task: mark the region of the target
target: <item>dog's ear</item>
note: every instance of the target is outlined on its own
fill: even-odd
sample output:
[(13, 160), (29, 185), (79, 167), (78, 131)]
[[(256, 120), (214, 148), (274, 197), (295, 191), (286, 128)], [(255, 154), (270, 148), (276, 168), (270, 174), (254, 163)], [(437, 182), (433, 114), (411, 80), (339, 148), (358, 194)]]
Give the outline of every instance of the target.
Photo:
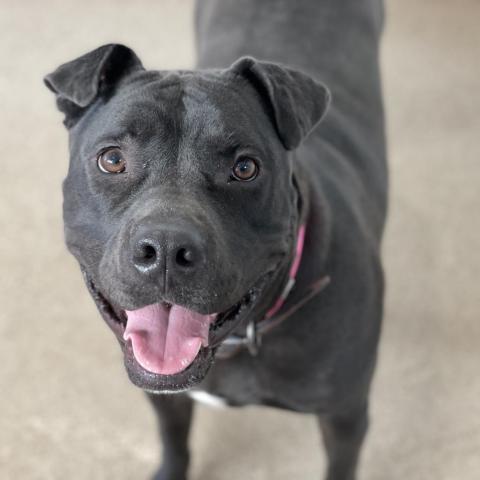
[(233, 64), (229, 70), (241, 75), (251, 83), (265, 101), (265, 105), (271, 116), (284, 147), (288, 150), (294, 150), (301, 142), (321, 120), (326, 112), (330, 101), (330, 93), (327, 87), (306, 74), (274, 63), (259, 61), (250, 57), (242, 57)]
[(53, 72), (45, 77), (44, 81), (47, 87), (56, 94), (58, 109), (65, 114), (64, 124), (69, 128), (74, 125), (86, 108), (94, 102), (98, 96), (110, 93), (120, 79), (135, 70), (143, 68), (141, 62), (133, 51), (125, 46), (117, 44), (108, 44), (100, 47), (78, 58), (60, 66)]

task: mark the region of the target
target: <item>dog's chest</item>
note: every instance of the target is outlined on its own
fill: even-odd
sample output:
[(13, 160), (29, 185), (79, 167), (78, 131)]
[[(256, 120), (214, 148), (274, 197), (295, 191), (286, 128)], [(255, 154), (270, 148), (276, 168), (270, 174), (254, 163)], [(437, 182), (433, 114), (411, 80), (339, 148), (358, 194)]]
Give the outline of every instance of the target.
[(226, 399), (216, 395), (211, 394), (205, 391), (199, 390), (191, 390), (188, 392), (188, 396), (195, 401), (211, 407), (218, 408), (223, 408), (229, 405)]

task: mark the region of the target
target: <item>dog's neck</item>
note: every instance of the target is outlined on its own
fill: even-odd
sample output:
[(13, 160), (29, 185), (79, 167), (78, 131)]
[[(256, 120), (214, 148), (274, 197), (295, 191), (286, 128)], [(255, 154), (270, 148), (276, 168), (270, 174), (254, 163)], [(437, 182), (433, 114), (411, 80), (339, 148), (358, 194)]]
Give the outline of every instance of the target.
[(298, 203), (297, 232), (300, 225), (306, 225), (304, 252), (302, 257), (310, 259), (308, 262), (302, 262), (297, 275), (297, 285), (300, 289), (304, 286), (307, 287), (325, 272), (329, 251), (330, 241), (332, 234), (332, 213), (326, 197), (320, 189), (311, 186), (310, 182), (311, 174), (299, 159), (295, 158), (295, 154), (293, 152), (293, 180), (298, 196), (297, 205)]
[[(326, 260), (330, 235), (330, 218), (328, 206), (325, 199), (321, 195), (312, 202), (308, 179), (309, 177), (302, 164), (293, 157), (292, 183), (296, 193), (297, 216), (292, 227), (294, 241), (292, 249), (292, 255), (288, 269), (283, 268), (277, 288), (276, 299), (265, 315), (264, 319), (272, 318), (280, 313), (294, 285), (297, 296), (304, 297), (311, 291), (313, 286), (327, 284), (322, 280), (328, 276), (324, 269)], [(312, 248), (307, 249), (305, 242), (307, 237), (311, 234), (310, 229), (316, 229), (321, 228), (321, 235), (314, 234), (314, 238), (320, 238), (321, 242), (315, 242)], [(316, 268), (311, 269), (312, 262), (320, 266), (320, 273)], [(313, 202), (315, 206), (315, 212), (309, 210)], [(309, 258), (308, 262), (302, 262), (303, 257)]]

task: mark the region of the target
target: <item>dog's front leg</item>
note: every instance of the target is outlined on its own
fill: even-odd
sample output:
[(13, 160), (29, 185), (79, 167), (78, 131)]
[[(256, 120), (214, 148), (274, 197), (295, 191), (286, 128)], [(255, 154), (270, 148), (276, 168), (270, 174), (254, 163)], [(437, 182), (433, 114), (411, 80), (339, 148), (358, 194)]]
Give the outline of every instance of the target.
[(184, 394), (165, 395), (167, 394), (147, 394), (158, 416), (159, 428), (160, 435), (163, 446), (162, 462), (161, 467), (152, 480), (186, 480), (189, 461), (188, 438), (191, 422), (193, 410), (193, 401)]
[(367, 402), (362, 402), (354, 407), (345, 412), (327, 415), (323, 414), (318, 416), (320, 426), (327, 454), (328, 461), (327, 474), (326, 480), (355, 480), (356, 476), (356, 468), (360, 451), (368, 426)]

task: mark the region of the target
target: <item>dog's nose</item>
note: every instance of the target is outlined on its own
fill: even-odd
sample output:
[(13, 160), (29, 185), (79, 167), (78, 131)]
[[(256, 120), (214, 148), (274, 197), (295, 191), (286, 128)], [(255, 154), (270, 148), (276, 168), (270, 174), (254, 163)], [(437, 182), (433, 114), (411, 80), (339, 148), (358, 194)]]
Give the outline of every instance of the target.
[(168, 272), (168, 274), (185, 273), (196, 270), (204, 262), (205, 254), (202, 247), (202, 243), (198, 235), (193, 231), (174, 226), (165, 226), (161, 228), (153, 230), (140, 229), (135, 236), (133, 244), (133, 265), (139, 272), (148, 274)]

